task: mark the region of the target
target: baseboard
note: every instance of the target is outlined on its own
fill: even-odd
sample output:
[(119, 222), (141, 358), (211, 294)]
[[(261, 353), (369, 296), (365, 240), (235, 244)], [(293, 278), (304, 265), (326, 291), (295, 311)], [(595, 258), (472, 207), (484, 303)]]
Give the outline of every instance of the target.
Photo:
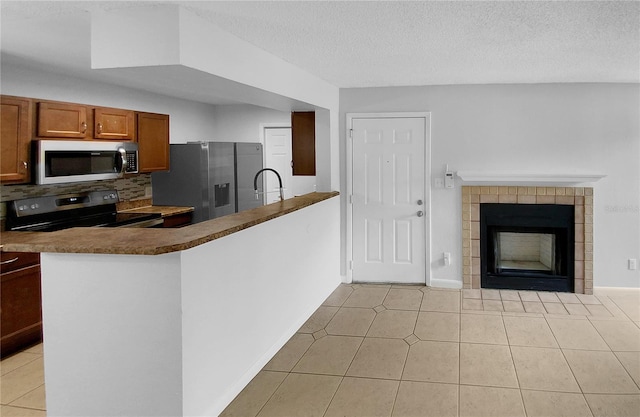
[(437, 279), (431, 278), (429, 286), (432, 287), (440, 288), (461, 289), (462, 287), (462, 282), (457, 280)]
[(593, 288), (595, 296), (596, 295), (621, 294), (636, 294), (640, 297), (640, 287), (603, 287), (597, 286)]

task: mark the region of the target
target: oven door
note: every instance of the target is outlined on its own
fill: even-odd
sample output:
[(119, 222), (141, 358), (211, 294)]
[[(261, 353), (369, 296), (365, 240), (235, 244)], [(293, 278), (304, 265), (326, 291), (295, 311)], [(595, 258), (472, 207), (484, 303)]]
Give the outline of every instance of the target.
[(159, 228), (163, 226), (164, 222), (163, 218), (151, 218), (153, 219), (144, 220), (123, 224), (118, 224), (109, 227), (122, 228)]
[(122, 228), (142, 228), (163, 227), (164, 220), (160, 213), (143, 213), (117, 212), (114, 216), (108, 223), (99, 225), (103, 227)]
[(113, 179), (121, 177), (125, 172), (137, 172), (137, 167), (129, 166), (137, 160), (137, 144), (125, 142), (40, 140), (36, 142), (36, 184), (52, 184)]
[(124, 228), (160, 228), (164, 225), (164, 220), (162, 219), (151, 219), (153, 220), (149, 220), (118, 226), (115, 227)]

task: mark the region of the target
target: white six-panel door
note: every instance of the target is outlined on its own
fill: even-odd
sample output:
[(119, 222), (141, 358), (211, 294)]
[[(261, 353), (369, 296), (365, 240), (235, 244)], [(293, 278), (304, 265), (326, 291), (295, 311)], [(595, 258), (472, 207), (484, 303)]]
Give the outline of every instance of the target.
[[(291, 166), (292, 156), (292, 145), (291, 128), (265, 128), (265, 162), (264, 166), (270, 168), (275, 169), (280, 175), (282, 180), (285, 199), (293, 197), (292, 188), (292, 170)], [(265, 204), (269, 204), (275, 202), (280, 201), (279, 188), (279, 184), (276, 176), (271, 172), (264, 172), (265, 190)]]
[(352, 278), (354, 282), (425, 283), (426, 276), (425, 225), (427, 211), (425, 207), (425, 159), (426, 117), (404, 117), (358, 118), (351, 118), (351, 213)]

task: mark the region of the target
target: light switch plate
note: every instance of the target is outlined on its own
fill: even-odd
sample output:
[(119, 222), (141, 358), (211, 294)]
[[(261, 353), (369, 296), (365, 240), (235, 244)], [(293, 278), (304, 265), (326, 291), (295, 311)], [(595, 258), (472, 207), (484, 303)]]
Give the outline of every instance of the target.
[(443, 255), (444, 265), (447, 266), (451, 265), (451, 253), (448, 252), (444, 252)]
[(629, 259), (628, 262), (628, 269), (631, 270), (636, 270), (637, 268), (637, 259)]

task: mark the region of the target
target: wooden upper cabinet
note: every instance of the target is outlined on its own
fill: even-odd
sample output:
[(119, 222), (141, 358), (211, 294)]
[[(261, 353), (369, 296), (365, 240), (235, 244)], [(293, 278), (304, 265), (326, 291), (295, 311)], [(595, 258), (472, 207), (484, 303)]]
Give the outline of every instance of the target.
[(306, 176), (312, 176), (316, 175), (315, 140), (315, 112), (293, 112), (291, 115), (292, 137), (292, 160), (293, 175)]
[(0, 95), (1, 101), (1, 126), (0, 182), (11, 184), (28, 183), (30, 179), (31, 143), (32, 139), (68, 139), (137, 141), (139, 149), (138, 156), (138, 172), (143, 173), (169, 170), (169, 115), (139, 112), (129, 110), (101, 107), (72, 103)]
[(94, 138), (98, 139), (135, 140), (135, 112), (129, 110), (106, 108), (94, 108)]
[(87, 119), (88, 109), (85, 105), (50, 102), (38, 102), (38, 120), (37, 136), (45, 138), (73, 138), (82, 139), (91, 137), (91, 130)]
[(0, 182), (5, 183), (27, 183), (30, 179), (30, 150), (32, 123), (32, 112), (33, 104), (32, 100), (23, 98), (4, 96), (0, 96), (1, 105), (0, 112), (1, 119), (0, 123), (1, 133), (0, 144), (1, 148), (0, 157)]
[(138, 164), (138, 172), (142, 173), (144, 172), (165, 171), (169, 170), (169, 116), (164, 114), (146, 113), (139, 112), (137, 115), (137, 135), (139, 159)]

